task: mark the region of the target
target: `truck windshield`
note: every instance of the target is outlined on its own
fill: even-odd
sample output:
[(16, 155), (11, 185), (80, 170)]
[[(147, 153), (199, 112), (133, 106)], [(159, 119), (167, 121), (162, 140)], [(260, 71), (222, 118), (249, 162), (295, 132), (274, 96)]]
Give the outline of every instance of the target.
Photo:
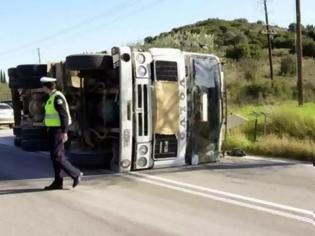
[[(194, 105), (195, 109), (194, 126), (194, 151), (199, 157), (199, 162), (209, 162), (218, 149), (220, 133), (220, 86), (220, 67), (217, 59), (212, 57), (194, 56), (192, 61), (193, 65), (193, 77), (195, 90), (194, 97)], [(202, 114), (205, 103), (207, 107), (207, 115)], [(203, 117), (207, 117), (206, 121)]]

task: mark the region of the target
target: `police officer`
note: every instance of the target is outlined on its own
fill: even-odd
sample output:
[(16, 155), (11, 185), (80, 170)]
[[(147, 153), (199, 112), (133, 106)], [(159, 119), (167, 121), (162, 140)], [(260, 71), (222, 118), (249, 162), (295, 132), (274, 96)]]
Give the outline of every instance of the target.
[(63, 178), (61, 174), (61, 170), (63, 171), (73, 179), (73, 188), (77, 186), (80, 182), (83, 174), (80, 170), (76, 168), (66, 159), (64, 143), (68, 140), (68, 134), (67, 136), (68, 127), (71, 123), (71, 118), (68, 105), (65, 96), (61, 92), (56, 90), (56, 78), (46, 77), (42, 77), (40, 81), (41, 81), (44, 91), (49, 94), (49, 98), (45, 105), (45, 115), (44, 122), (48, 129), (48, 134), (50, 149), (50, 153), (53, 165), (54, 173), (54, 181), (50, 185), (45, 187), (46, 191), (47, 190), (63, 189)]

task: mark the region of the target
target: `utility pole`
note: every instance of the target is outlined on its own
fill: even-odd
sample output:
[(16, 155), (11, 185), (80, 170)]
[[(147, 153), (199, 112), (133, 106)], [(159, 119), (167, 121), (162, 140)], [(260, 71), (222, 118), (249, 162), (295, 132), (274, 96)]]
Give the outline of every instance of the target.
[(274, 76), (273, 75), (273, 69), (272, 52), (272, 48), (270, 35), (272, 34), (270, 30), (269, 23), (268, 15), (267, 4), (267, 0), (264, 0), (265, 19), (266, 23), (267, 33), (266, 32), (268, 43), (269, 60), (270, 68), (270, 78), (273, 83)]
[(303, 58), (302, 51), (302, 40), (301, 21), (301, 17), (300, 0), (296, 0), (296, 32), (297, 38), (296, 42), (297, 60), (297, 77), (298, 97), (298, 102), (299, 106), (302, 106), (304, 103), (303, 87), (302, 68), (302, 56)]
[(40, 48), (37, 48), (38, 56), (39, 64), (41, 64), (41, 57), (40, 52)]

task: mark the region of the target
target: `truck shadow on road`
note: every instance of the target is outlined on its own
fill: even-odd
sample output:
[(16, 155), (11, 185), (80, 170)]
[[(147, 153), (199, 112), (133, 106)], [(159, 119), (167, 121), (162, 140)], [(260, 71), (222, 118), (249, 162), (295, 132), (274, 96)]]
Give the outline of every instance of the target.
[(229, 170), (233, 171), (231, 170), (260, 169), (287, 168), (298, 164), (295, 163), (277, 162), (260, 161), (252, 162), (246, 162), (242, 161), (236, 162), (226, 162), (222, 161), (222, 162), (211, 163), (207, 164), (201, 164), (197, 166), (188, 166), (181, 168), (176, 167), (172, 168), (167, 168), (158, 170), (154, 170), (150, 172), (153, 174), (167, 173), (186, 172), (190, 172), (204, 170), (214, 171)]

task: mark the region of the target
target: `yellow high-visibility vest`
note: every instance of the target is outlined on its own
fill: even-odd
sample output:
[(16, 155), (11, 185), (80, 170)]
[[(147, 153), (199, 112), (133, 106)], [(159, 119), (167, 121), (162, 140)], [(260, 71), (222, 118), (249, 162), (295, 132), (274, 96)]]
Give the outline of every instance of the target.
[(44, 122), (47, 127), (59, 127), (61, 126), (61, 122), (60, 117), (58, 112), (55, 108), (54, 104), (55, 100), (55, 98), (57, 95), (61, 97), (65, 103), (68, 117), (68, 125), (70, 125), (72, 121), (71, 122), (71, 118), (68, 104), (65, 97), (61, 92), (56, 90), (50, 96), (45, 105), (45, 117)]

